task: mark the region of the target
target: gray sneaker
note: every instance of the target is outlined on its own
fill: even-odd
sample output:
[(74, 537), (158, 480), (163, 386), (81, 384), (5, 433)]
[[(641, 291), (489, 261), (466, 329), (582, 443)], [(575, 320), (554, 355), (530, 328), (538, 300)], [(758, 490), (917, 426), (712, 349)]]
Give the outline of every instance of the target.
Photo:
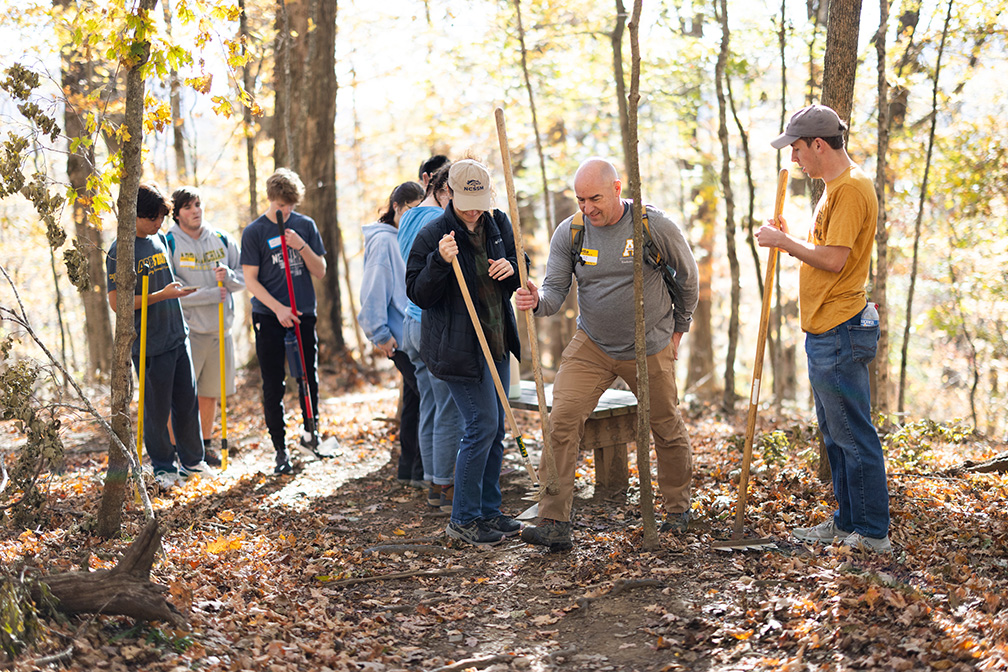
[(158, 469), (153, 472), (155, 483), (165, 491), (171, 490), (175, 488), (179, 485), (179, 476), (178, 471), (174, 468), (170, 469)]
[(181, 466), (178, 471), (180, 477), (186, 480), (195, 477), (208, 476), (212, 475), (211, 467), (204, 461), (200, 461), (194, 465), (188, 466)]
[(491, 530), (499, 532), (506, 537), (510, 537), (519, 534), (522, 528), (522, 524), (518, 521), (503, 514), (494, 518), (483, 521), (486, 527)]
[(844, 538), (850, 535), (852, 531), (846, 531), (836, 526), (832, 514), (828, 519), (815, 526), (804, 528), (796, 528), (792, 531), (792, 535), (801, 542), (812, 543), (832, 544), (835, 540)]
[(484, 521), (477, 519), (465, 525), (461, 525), (451, 521), (447, 524), (446, 531), (447, 535), (453, 538), (475, 546), (489, 546), (496, 545), (502, 542), (505, 537), (503, 533), (489, 528)]
[(558, 521), (550, 519), (543, 519), (538, 526), (525, 526), (521, 531), (521, 539), (527, 543), (545, 546), (552, 552), (572, 549), (571, 530), (571, 523), (567, 521)]
[(871, 552), (886, 553), (892, 553), (892, 548), (891, 543), (888, 535), (882, 538), (871, 538), (854, 532), (843, 538), (842, 545), (850, 547), (851, 549)]

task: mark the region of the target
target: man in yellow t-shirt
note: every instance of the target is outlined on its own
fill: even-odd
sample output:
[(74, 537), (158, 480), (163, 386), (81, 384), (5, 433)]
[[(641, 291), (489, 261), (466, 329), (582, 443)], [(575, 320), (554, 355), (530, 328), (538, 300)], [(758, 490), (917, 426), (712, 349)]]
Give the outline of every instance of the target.
[(890, 552), (888, 497), (884, 458), (879, 438), (871, 419), (868, 363), (875, 357), (879, 330), (874, 304), (867, 304), (864, 286), (867, 279), (876, 224), (878, 204), (871, 179), (850, 160), (843, 143), (847, 126), (831, 108), (815, 104), (793, 114), (784, 132), (770, 144), (778, 150), (791, 145), (791, 159), (811, 178), (825, 180), (825, 191), (817, 204), (807, 241), (789, 234), (783, 217), (764, 226), (756, 233), (760, 247), (778, 247), (801, 261), (799, 296), (801, 327), (806, 333), (806, 354), (818, 421), (822, 432), (832, 472), (834, 493), (839, 507), (830, 519), (811, 527), (792, 530), (798, 540), (815, 543), (831, 543), (839, 539), (845, 545), (871, 551)]

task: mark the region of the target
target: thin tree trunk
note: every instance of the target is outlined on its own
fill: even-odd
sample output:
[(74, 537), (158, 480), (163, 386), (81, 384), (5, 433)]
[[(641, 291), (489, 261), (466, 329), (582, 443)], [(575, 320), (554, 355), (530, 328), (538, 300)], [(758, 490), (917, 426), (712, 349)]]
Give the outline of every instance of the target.
[(623, 150), (624, 163), (628, 168), (630, 161), (629, 114), (627, 106), (627, 95), (623, 68), (622, 41), (627, 15), (623, 0), (616, 0), (616, 21), (612, 32), (610, 36), (612, 45), (614, 78), (616, 86), (617, 100)]
[(877, 264), (872, 289), (871, 299), (879, 304), (879, 321), (880, 333), (877, 354), (872, 363), (872, 385), (871, 396), (876, 410), (887, 416), (890, 411), (890, 381), (888, 360), (889, 344), (889, 329), (887, 291), (888, 263), (888, 236), (886, 202), (886, 190), (888, 166), (887, 157), (890, 133), (889, 124), (888, 85), (886, 74), (886, 40), (890, 0), (879, 0), (880, 16), (879, 30), (876, 36), (876, 48), (878, 79), (878, 121), (875, 189), (878, 202), (878, 212), (876, 234), (876, 244)]
[[(87, 329), (88, 364), (85, 377), (92, 382), (99, 375), (108, 375), (112, 368), (113, 338), (106, 293), (104, 254), (101, 231), (91, 220), (91, 192), (88, 188), (88, 178), (93, 174), (95, 161), (93, 141), (88, 140), (78, 145), (76, 151), (68, 153), (66, 170), (69, 181), (77, 196), (71, 205), (76, 237), (75, 245), (87, 259), (87, 282), (75, 283), (81, 296)], [(87, 139), (88, 132), (83, 119), (81, 104), (92, 88), (94, 79), (92, 61), (71, 44), (62, 53), (62, 84), (65, 97), (64, 112), (65, 135), (70, 139)], [(66, 9), (70, 0), (55, 0), (54, 5)]]
[[(288, 167), (295, 169), (296, 164), (291, 123), (291, 117), (300, 107), (299, 100), (292, 98), (295, 88), (292, 82), (293, 75), (291, 57), (291, 32), (290, 19), (285, 0), (277, 0), (277, 34), (275, 42), (275, 72), (274, 76), (275, 92), (274, 115), (274, 149), (273, 156), (275, 168)], [(278, 81), (278, 74), (282, 81)]]
[(727, 121), (727, 104), (724, 92), (725, 70), (729, 54), (730, 35), (727, 18), (726, 0), (714, 0), (714, 14), (720, 21), (722, 34), (719, 53), (715, 69), (715, 84), (719, 116), (718, 135), (722, 150), (721, 184), (725, 202), (725, 230), (726, 250), (731, 274), (730, 312), (727, 349), (724, 373), (724, 387), (721, 406), (729, 413), (733, 412), (735, 401), (735, 365), (739, 326), (740, 284), (740, 272), (735, 239), (736, 229), (734, 219), (734, 200), (731, 182), (731, 165)]
[[(784, 366), (785, 351), (782, 334), (782, 293), (780, 283), (781, 265), (777, 264), (773, 278), (775, 295), (768, 336), (773, 385), (774, 401), (779, 404), (786, 398), (785, 391), (788, 387), (785, 383)], [(787, 112), (787, 70), (786, 47), (787, 39), (786, 0), (781, 0), (778, 42), (781, 67), (780, 110), (779, 128), (784, 129)], [(782, 167), (781, 153), (776, 151), (776, 173), (779, 174)], [(762, 283), (762, 276), (758, 254), (756, 264), (757, 282)], [(760, 283), (761, 293), (765, 290)], [(795, 367), (791, 366), (788, 370), (793, 371)]]
[(695, 394), (704, 401), (712, 401), (716, 394), (712, 324), (712, 296), (713, 262), (716, 234), (717, 204), (715, 174), (710, 166), (704, 165), (702, 172), (702, 183), (695, 187), (692, 196), (692, 201), (697, 204), (694, 225), (699, 227), (700, 237), (695, 246), (699, 275), (699, 299), (691, 322), (689, 356), (688, 360), (686, 390)]
[(648, 550), (658, 547), (650, 466), (650, 401), (643, 300), (643, 239), (641, 187), (637, 149), (638, 116), (640, 73), (639, 29), (642, 0), (635, 0), (629, 27), (631, 50), (631, 78), (628, 105), (630, 163), (627, 168), (631, 194), (633, 200), (634, 244), (633, 264), (634, 268), (635, 338), (638, 411), (637, 434), (637, 460), (640, 485), (640, 502), (643, 525), (643, 549)]
[[(246, 61), (242, 68), (243, 103), (243, 126), (246, 148), (247, 170), (249, 182), (249, 207), (248, 222), (254, 221), (258, 215), (257, 179), (255, 156), (255, 134), (250, 103), (254, 82), (249, 63)], [(248, 44), (251, 38), (248, 28), (245, 0), (238, 0), (238, 5), (240, 9), (239, 24), (239, 32), (243, 57), (247, 54)]]
[[(128, 447), (133, 445), (130, 406), (132, 399), (132, 381), (130, 351), (136, 333), (133, 325), (135, 274), (134, 242), (136, 235), (136, 201), (142, 168), (141, 159), (145, 83), (142, 68), (149, 58), (150, 42), (134, 38), (132, 52), (136, 59), (127, 71), (124, 127), (129, 131), (128, 139), (123, 143), (119, 193), (117, 201), (117, 295), (115, 340), (111, 382), (112, 426), (122, 445)], [(115, 441), (110, 441), (108, 467), (97, 522), (97, 533), (105, 539), (119, 535), (129, 459)], [(155, 8), (157, 0), (139, 0), (135, 14), (143, 18)]]
[[(967, 317), (963, 308), (963, 303), (952, 255), (950, 250), (948, 262), (950, 282), (955, 308), (960, 320), (963, 337), (969, 349), (968, 365), (972, 375), (973, 381), (970, 388), (969, 401), (974, 431), (978, 431), (979, 427), (976, 401), (976, 397), (979, 381), (979, 367), (977, 361), (977, 349), (972, 336), (967, 326)], [(950, 240), (956, 241), (958, 237), (953, 226), (950, 235)]]
[[(180, 184), (187, 184), (189, 180), (186, 159), (184, 133), (184, 122), (181, 116), (181, 88), (177, 68), (170, 67), (169, 74), (170, 96), (170, 104), (173, 133), (173, 144), (175, 161), (176, 175)], [(166, 33), (170, 40), (172, 28), (172, 14), (171, 3), (167, 1), (163, 3), (163, 10)]]
[(548, 235), (551, 239), (555, 223), (552, 213), (551, 199), (545, 164), (545, 159), (537, 119), (534, 96), (527, 64), (527, 52), (520, 8), (520, 0), (514, 0), (516, 14), (521, 56), (521, 64), (524, 81), (529, 101), (532, 124), (539, 162), (543, 190), (544, 212)]
[(917, 277), (919, 244), (921, 233), (924, 206), (927, 198), (928, 181), (934, 144), (937, 119), (938, 94), (941, 63), (952, 14), (953, 0), (949, 0), (941, 38), (937, 54), (932, 92), (932, 106), (930, 116), (931, 120), (918, 208), (915, 224), (911, 270), (908, 290), (901, 356), (899, 388), (898, 393), (898, 413), (902, 416), (904, 410), (908, 348), (912, 318), (912, 306)]

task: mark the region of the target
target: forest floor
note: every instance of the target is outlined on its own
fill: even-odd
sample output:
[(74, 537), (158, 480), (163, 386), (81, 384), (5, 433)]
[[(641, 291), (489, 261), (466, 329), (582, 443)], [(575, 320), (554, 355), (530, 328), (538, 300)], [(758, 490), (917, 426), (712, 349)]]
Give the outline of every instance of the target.
[[(739, 552), (712, 550), (711, 542), (730, 535), (745, 416), (726, 418), (707, 407), (684, 408), (695, 451), (693, 525), (685, 536), (659, 535), (659, 548), (644, 552), (634, 454), (631, 458), (631, 491), (616, 497), (593, 498), (591, 455), (582, 455), (571, 552), (549, 553), (513, 539), (488, 551), (459, 546), (443, 534), (447, 518), (426, 506), (424, 491), (399, 485), (395, 477), (397, 384), (389, 377), (370, 383), (323, 376), (321, 412), (323, 435), (338, 437), (342, 451), (334, 460), (301, 459), (293, 476), (276, 477), (261, 417), (257, 379), (250, 373), (229, 403), (230, 469), (165, 493), (150, 488), (165, 539), (151, 579), (168, 587), (170, 600), (189, 620), (184, 629), (112, 616), (43, 617), (41, 638), (6, 665), (15, 671), (57, 666), (75, 670), (514, 670), (1008, 670), (1008, 476), (959, 473), (949, 470), (967, 458), (983, 459), (1006, 449), (953, 428), (920, 421), (886, 436), (894, 554), (865, 555), (840, 546), (813, 548), (794, 543), (789, 528), (821, 521), (831, 511), (831, 489), (816, 480), (816, 451), (808, 419), (762, 413), (746, 518), (752, 535), (773, 537), (776, 547)], [(47, 479), (48, 505), (37, 529), (0, 529), (0, 565), (16, 577), (25, 566), (46, 573), (111, 567), (144, 523), (142, 512), (128, 501), (122, 539), (105, 542), (90, 533), (101, 492), (108, 442), (86, 418), (64, 423), (65, 469)], [(521, 498), (530, 485), (509, 439), (502, 483), (505, 512), (516, 515), (530, 504)], [(8, 459), (21, 440), (10, 424), (0, 424), (0, 455)], [(534, 448), (537, 415), (518, 413)]]

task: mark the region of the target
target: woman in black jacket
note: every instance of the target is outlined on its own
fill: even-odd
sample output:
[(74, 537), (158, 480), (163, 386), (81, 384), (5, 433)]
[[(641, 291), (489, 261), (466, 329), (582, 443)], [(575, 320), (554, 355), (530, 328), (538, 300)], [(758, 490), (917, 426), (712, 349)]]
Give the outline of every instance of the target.
[(520, 357), (519, 337), (510, 298), (519, 285), (515, 245), (510, 222), (503, 211), (492, 209), (490, 179), (486, 166), (468, 158), (451, 165), (448, 182), (452, 198), (444, 214), (426, 225), (417, 235), (407, 261), (406, 281), (408, 297), (423, 310), (420, 355), (432, 374), (446, 381), (463, 419), (464, 430), (456, 463), (451, 519), (446, 529), (448, 535), (474, 545), (496, 544), (520, 532), (520, 524), (500, 512), (501, 496), (499, 479), (502, 461), (505, 419), (490, 372), (452, 268), (452, 261), (457, 258), (504, 389), (509, 385), (509, 351)]

